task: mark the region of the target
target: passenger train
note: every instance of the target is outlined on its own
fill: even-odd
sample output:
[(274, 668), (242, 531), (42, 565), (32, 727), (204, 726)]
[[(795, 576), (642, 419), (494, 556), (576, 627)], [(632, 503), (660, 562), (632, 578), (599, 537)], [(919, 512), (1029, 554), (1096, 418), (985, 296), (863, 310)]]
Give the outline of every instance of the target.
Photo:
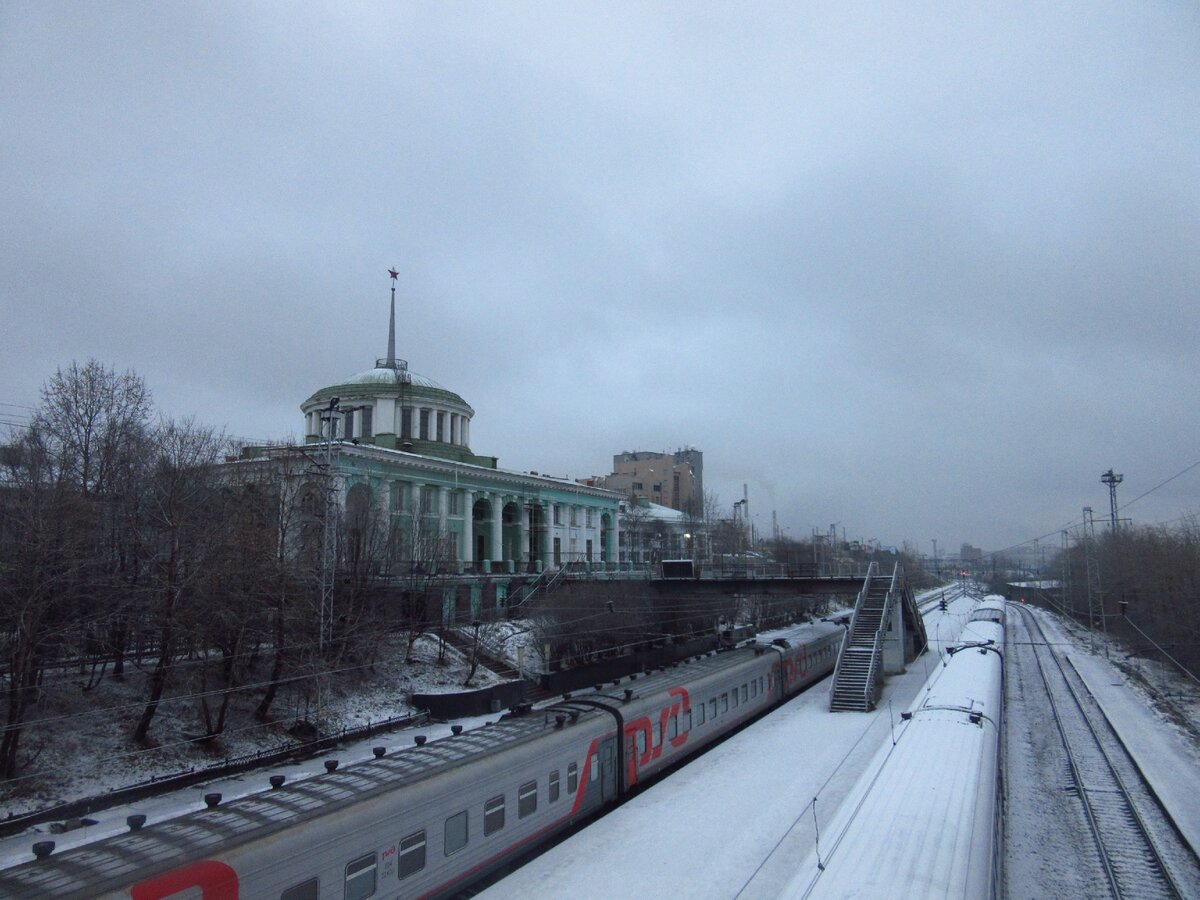
[(644, 781), (679, 762), (832, 671), (844, 631), (839, 625), (817, 623), (793, 628), (770, 644), (751, 644), (695, 657), (657, 671), (635, 675), (571, 695), (542, 709), (521, 708), (488, 725), (176, 818), (83, 846), (46, 855), (0, 872), (0, 897), (109, 898), (164, 900), (178, 896), (208, 900), (365, 900), (372, 897), (451, 897), (528, 853), (554, 835), (613, 804)]
[(800, 868), (782, 896), (811, 898), (856, 897), (865, 898), (998, 897), (1001, 879), (1000, 776), (1003, 718), (1005, 599), (989, 594), (971, 613), (957, 644), (930, 678), (919, 700), (903, 716), (894, 738), (861, 777), (827, 827), (822, 825), (816, 850)]

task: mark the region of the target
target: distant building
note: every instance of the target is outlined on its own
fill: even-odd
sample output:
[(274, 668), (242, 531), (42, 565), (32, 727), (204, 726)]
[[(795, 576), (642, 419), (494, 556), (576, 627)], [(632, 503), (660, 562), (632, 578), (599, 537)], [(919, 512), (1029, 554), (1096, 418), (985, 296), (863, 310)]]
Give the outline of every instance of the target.
[(639, 498), (621, 501), (621, 527), (619, 541), (619, 559), (621, 563), (639, 566), (659, 563), (665, 559), (691, 558), (697, 541), (689, 529), (693, 524), (683, 512)]
[(960, 557), (962, 562), (967, 563), (977, 563), (982, 562), (984, 554), (982, 550), (967, 543), (962, 543), (960, 551)]
[(585, 479), (584, 483), (606, 488), (632, 499), (642, 499), (654, 504), (671, 508), (699, 518), (703, 510), (703, 453), (693, 448), (685, 448), (672, 453), (662, 453), (646, 451), (628, 451), (614, 455), (612, 474)]

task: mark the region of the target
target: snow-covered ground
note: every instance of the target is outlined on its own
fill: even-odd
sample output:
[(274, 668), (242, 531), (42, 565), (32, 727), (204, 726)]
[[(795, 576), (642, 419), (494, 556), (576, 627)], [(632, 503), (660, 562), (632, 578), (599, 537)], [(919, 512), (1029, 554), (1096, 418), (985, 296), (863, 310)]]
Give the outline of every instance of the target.
[[(199, 745), (183, 737), (201, 731), (192, 679), (185, 663), (173, 681), (150, 730), (156, 746), (143, 749), (129, 740), (144, 703), (144, 678), (135, 674), (120, 683), (107, 677), (89, 694), (80, 689), (81, 676), (71, 672), (57, 673), (45, 682), (41, 701), (22, 737), (22, 748), (34, 759), (17, 780), (0, 788), (0, 816), (17, 815), (88, 797), (102, 798), (107, 792), (194, 769), (199, 769), (264, 748), (298, 744), (287, 730), (296, 720), (316, 715), (315, 702), (306, 706), (297, 682), (283, 688), (272, 709), (273, 721), (265, 724), (255, 721), (252, 714), (262, 690), (234, 696), (228, 729), (214, 744)], [(403, 640), (386, 643), (370, 667), (346, 666), (340, 674), (328, 678), (322, 699), (323, 728), (331, 732), (416, 713), (408, 702), (412, 693), (437, 693), (460, 690), (468, 663), (451, 645), (445, 648), (445, 665), (438, 663), (439, 641), (424, 635), (415, 643), (412, 663), (405, 663)], [(410, 737), (392, 733), (368, 740), (368, 745), (412, 743)], [(499, 679), (481, 666), (472, 681), (472, 687), (486, 687)], [(222, 788), (190, 788), (197, 800), (203, 791)], [(0, 842), (2, 855), (8, 841)]]

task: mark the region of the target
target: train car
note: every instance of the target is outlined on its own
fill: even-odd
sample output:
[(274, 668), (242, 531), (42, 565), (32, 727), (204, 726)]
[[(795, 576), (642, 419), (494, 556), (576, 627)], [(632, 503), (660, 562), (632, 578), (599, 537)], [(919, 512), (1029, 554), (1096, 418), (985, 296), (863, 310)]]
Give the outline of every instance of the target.
[(1003, 722), (1004, 599), (990, 598), (976, 607), (964, 627), (961, 643), (950, 651), (918, 702), (904, 714), (893, 745), (884, 748), (847, 797), (828, 826), (822, 826), (819, 847), (800, 868), (783, 896), (821, 898), (854, 896), (863, 898), (996, 897), (1000, 886), (999, 772)]
[(622, 797), (626, 793), (831, 671), (843, 629), (825, 623), (798, 627), (774, 643), (709, 654), (571, 695), (542, 709), (520, 709), (492, 724), (277, 788), (46, 857), (0, 872), (0, 897), (111, 898), (166, 900), (177, 895), (214, 900), (265, 898), (284, 900), (364, 900), (371, 897), (445, 897), (455, 895)]

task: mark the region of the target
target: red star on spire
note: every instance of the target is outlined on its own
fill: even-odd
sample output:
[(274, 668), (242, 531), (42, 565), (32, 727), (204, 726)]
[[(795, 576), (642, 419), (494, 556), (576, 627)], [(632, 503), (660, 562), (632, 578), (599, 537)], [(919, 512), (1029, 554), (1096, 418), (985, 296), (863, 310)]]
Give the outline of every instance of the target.
[(388, 270), (389, 275), (394, 282), (398, 277), (398, 271), (393, 268)]

